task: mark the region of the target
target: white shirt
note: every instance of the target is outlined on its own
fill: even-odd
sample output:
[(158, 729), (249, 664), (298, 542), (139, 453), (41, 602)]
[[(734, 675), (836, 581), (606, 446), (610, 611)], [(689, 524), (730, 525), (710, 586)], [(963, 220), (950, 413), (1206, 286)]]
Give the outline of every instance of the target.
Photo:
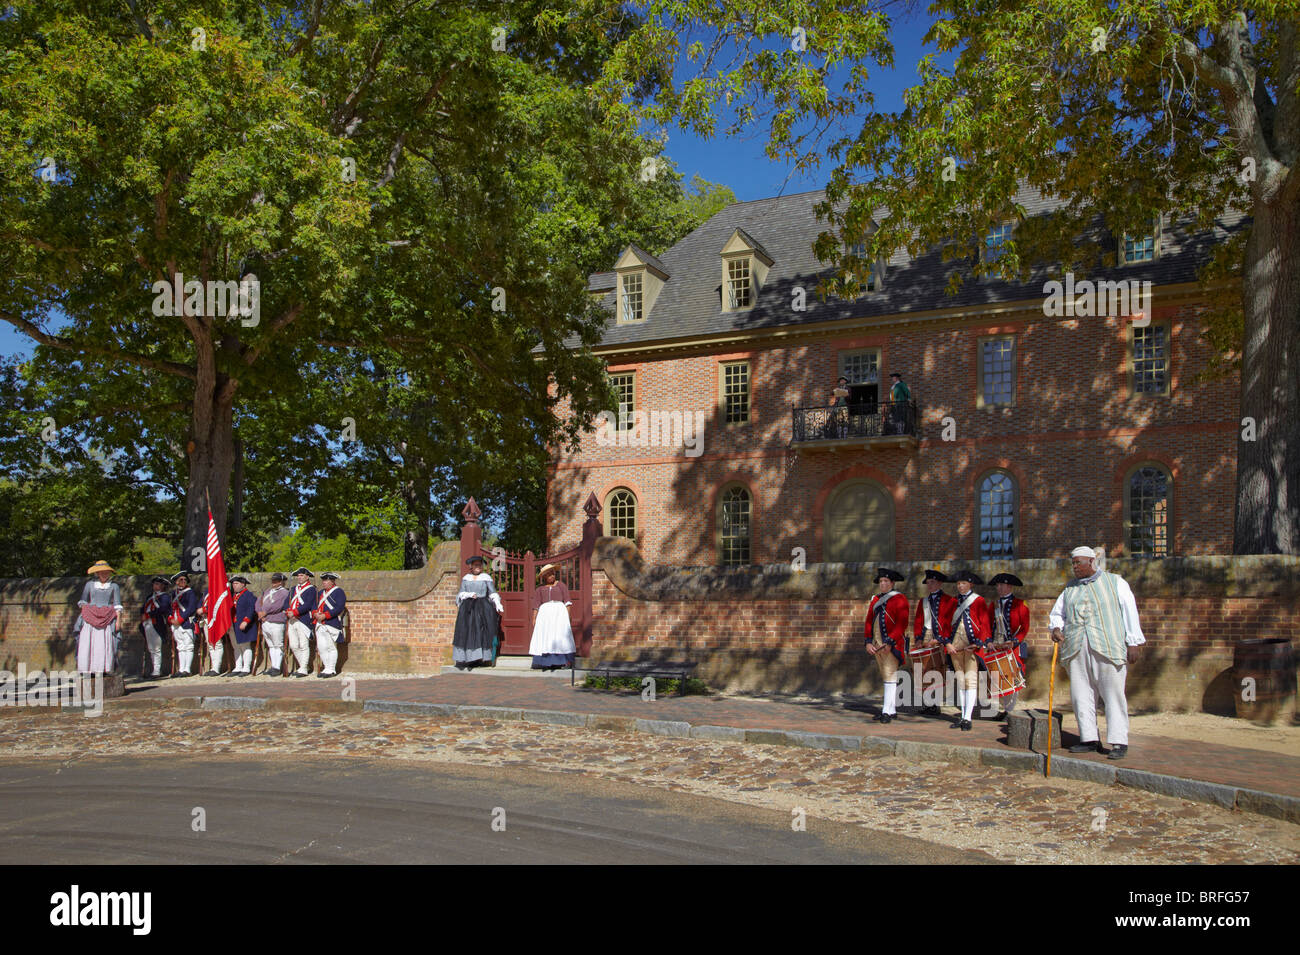
[[(1126, 645), (1131, 646), (1143, 645), (1146, 641), (1140, 626), (1136, 602), (1130, 587), (1125, 580), (1117, 575), (1113, 575), (1116, 581), (1116, 589), (1126, 633)], [(1057, 599), (1049, 615), (1049, 625), (1051, 629), (1064, 629), (1065, 623), (1063, 612), (1064, 591)]]

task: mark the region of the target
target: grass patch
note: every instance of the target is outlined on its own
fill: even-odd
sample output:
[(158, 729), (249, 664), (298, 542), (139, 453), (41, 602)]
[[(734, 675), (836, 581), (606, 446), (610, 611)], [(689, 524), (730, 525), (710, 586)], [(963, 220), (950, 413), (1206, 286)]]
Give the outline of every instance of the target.
[[(630, 690), (641, 693), (643, 677), (629, 676), (587, 676), (583, 685), (588, 689)], [(665, 679), (655, 678), (655, 697), (676, 694), (680, 691), (681, 680), (673, 678)], [(706, 683), (700, 679), (692, 677), (686, 679), (685, 695), (706, 695), (710, 692)]]

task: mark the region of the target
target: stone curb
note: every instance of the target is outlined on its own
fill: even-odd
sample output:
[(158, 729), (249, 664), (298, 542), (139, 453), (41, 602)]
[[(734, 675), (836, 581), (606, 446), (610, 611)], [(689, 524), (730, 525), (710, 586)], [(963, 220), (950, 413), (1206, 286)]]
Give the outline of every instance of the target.
[(239, 710), (266, 709), (268, 702), (267, 698), (253, 697), (221, 696), (201, 697), (200, 706), (204, 709)]
[[(1038, 753), (916, 741), (877, 736), (853, 736), (780, 729), (756, 729), (553, 710), (375, 700), (363, 701), (272, 699), (257, 697), (213, 697), (109, 701), (105, 709), (162, 709), (171, 706), (188, 709), (259, 709), (314, 712), (346, 712), (365, 711), (576, 726), (603, 731), (860, 752), (870, 755), (896, 756), (914, 761), (935, 761), (1029, 772), (1041, 775), (1045, 772), (1045, 756)], [(1053, 776), (1105, 785), (1119, 785), (1300, 824), (1300, 797), (1279, 794), (1098, 763), (1062, 756), (1053, 758)]]

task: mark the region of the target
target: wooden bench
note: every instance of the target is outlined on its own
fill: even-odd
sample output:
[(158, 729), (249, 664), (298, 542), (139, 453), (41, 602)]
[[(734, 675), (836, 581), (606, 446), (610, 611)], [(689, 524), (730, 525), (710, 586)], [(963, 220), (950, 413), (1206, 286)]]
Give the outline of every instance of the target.
[(576, 685), (576, 673), (580, 670), (586, 673), (604, 676), (608, 685), (610, 676), (642, 678), (649, 677), (656, 679), (677, 679), (679, 683), (677, 695), (685, 695), (686, 684), (697, 664), (688, 662), (665, 662), (643, 661), (634, 662), (614, 661), (579, 667), (576, 660), (571, 672), (571, 686)]

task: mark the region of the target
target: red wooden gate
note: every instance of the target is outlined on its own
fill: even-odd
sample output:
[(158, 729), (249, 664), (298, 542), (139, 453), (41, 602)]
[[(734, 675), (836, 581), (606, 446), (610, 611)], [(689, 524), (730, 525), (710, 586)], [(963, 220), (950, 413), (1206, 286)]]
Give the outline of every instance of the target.
[(571, 604), (569, 611), (578, 657), (589, 656), (592, 642), (591, 558), (596, 538), (600, 533), (599, 515), (602, 507), (592, 493), (583, 506), (588, 519), (584, 522), (582, 541), (578, 546), (549, 556), (537, 557), (530, 550), (522, 554), (512, 554), (501, 548), (490, 550), (482, 546), (481, 511), (472, 497), (461, 513), (466, 521), (461, 534), (460, 560), (463, 574), (465, 561), (472, 556), (483, 557), (498, 589), (504, 606), (500, 655), (527, 655), (531, 638), (531, 599), (537, 584), (537, 570), (549, 562), (557, 565), (559, 580), (569, 588)]

